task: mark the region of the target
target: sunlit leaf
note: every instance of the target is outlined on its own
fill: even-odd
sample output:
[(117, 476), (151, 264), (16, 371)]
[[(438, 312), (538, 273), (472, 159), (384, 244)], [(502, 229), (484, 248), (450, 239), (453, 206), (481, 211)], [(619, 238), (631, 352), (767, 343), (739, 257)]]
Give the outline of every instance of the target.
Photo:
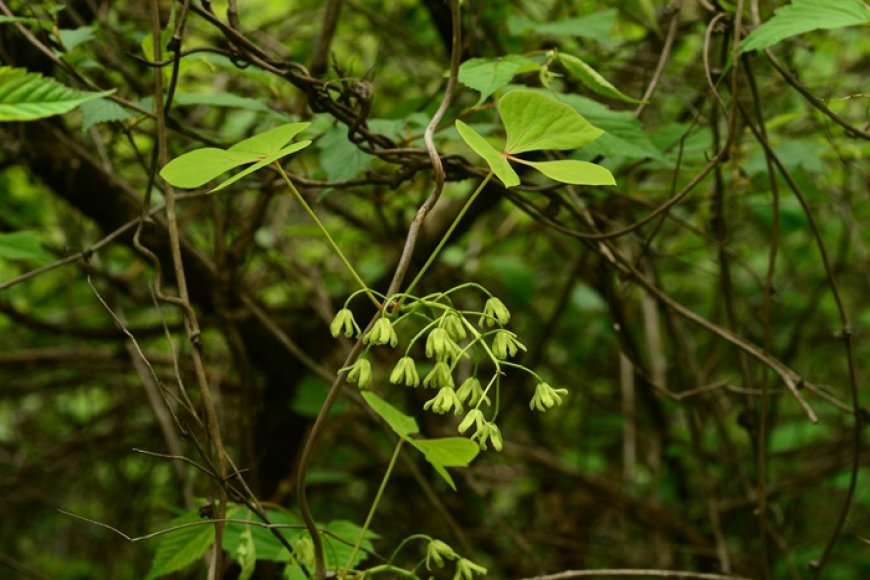
[(250, 153), (255, 155), (270, 156), (286, 145), (290, 140), (309, 126), (310, 122), (299, 122), (281, 125), (270, 130), (260, 133), (233, 145), (228, 150), (234, 152)]
[(502, 154), (496, 149), (482, 136), (473, 129), (461, 121), (457, 120), (456, 125), (457, 130), (466, 144), (486, 161), (491, 170), (504, 184), (507, 188), (519, 185), (520, 181), (519, 177)]
[(63, 114), (86, 102), (112, 94), (114, 90), (99, 92), (88, 92), (72, 89), (52, 79), (24, 69), (0, 66), (0, 121), (28, 121)]
[(508, 55), (497, 58), (473, 58), (462, 63), (459, 70), (458, 79), (461, 83), (479, 92), (481, 95), (476, 105), (479, 105), (497, 90), (507, 85), (517, 73), (540, 68), (537, 63), (519, 55)]
[(870, 7), (861, 0), (794, 0), (789, 4), (778, 8), (772, 17), (749, 34), (741, 43), (740, 49), (741, 53), (768, 48), (787, 38), (819, 29), (833, 29), (864, 24), (870, 22)]
[(372, 409), (400, 436), (406, 438), (410, 435), (419, 432), (419, 428), (414, 418), (403, 413), (386, 401), (371, 391), (362, 391), (362, 396)]
[(564, 66), (568, 73), (585, 86), (592, 91), (606, 97), (630, 103), (639, 103), (640, 101), (622, 93), (605, 78), (593, 68), (581, 59), (575, 56), (562, 53), (558, 53), (558, 61)]
[(169, 162), (160, 172), (161, 177), (174, 186), (182, 188), (197, 188), (226, 172), (241, 165), (254, 162), (258, 157), (254, 154), (239, 152), (234, 152), (217, 148), (202, 148), (185, 153)]
[(311, 140), (306, 140), (294, 143), (264, 158), (253, 165), (234, 175), (230, 178), (211, 189), (210, 192), (214, 192), (222, 189), (237, 181), (282, 158), (305, 148), (311, 144)]
[(537, 162), (523, 161), (518, 161), (534, 168), (553, 180), (565, 183), (579, 185), (616, 185), (615, 179), (611, 172), (605, 167), (588, 162), (576, 160), (561, 160)]
[(478, 444), (465, 437), (447, 437), (436, 439), (415, 439), (411, 443), (422, 452), (428, 461), (448, 467), (464, 467), (469, 465), (480, 452), (480, 448)]
[(498, 107), (507, 135), (506, 152), (513, 154), (543, 149), (556, 150), (575, 149), (593, 141), (603, 134), (602, 130), (593, 126), (573, 108), (553, 98), (532, 90), (521, 89), (509, 92), (499, 100)]

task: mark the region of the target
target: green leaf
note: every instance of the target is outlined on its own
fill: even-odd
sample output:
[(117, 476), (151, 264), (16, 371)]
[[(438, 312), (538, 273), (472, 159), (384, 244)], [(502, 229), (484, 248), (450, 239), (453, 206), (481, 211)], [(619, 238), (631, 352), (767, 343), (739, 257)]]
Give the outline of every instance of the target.
[(305, 148), (311, 144), (311, 139), (293, 143), (256, 163), (250, 167), (236, 174), (232, 177), (213, 188), (208, 192), (214, 192), (220, 190), (250, 174), (255, 172), (264, 167), (282, 158)]
[[(246, 536), (249, 531), (253, 543), (257, 561), (265, 561), (286, 562), (291, 559), (291, 555), (283, 544), (274, 536), (273, 532), (259, 525), (248, 525), (232, 522), (225, 525), (222, 547), (232, 558), (242, 564), (242, 559), (239, 550), (239, 546), (246, 542)], [(301, 519), (289, 512), (278, 509), (266, 509), (267, 516), (272, 524), (299, 526), (303, 523)], [(249, 510), (242, 506), (228, 508), (228, 517), (256, 522), (260, 522), (259, 518)], [(282, 528), (278, 530), (289, 542), (308, 535), (302, 529)]]
[(603, 104), (579, 95), (561, 94), (558, 98), (575, 109), (596, 126), (605, 131), (603, 135), (583, 151), (588, 155), (600, 154), (609, 157), (624, 157), (632, 159), (651, 158), (670, 163), (672, 162), (659, 148), (655, 146), (639, 121), (632, 113), (625, 111), (613, 111)]
[(407, 441), (413, 446), (420, 451), (435, 470), (448, 484), (456, 492), (456, 486), (446, 467), (467, 467), (480, 451), (478, 444), (466, 438), (460, 437), (450, 437), (430, 440), (415, 439)]
[[(214, 542), (214, 525), (209, 523), (202, 523), (202, 525), (192, 526), (169, 532), (159, 537), (156, 552), (151, 569), (146, 576), (146, 580), (157, 578), (182, 569), (199, 560)], [(190, 512), (170, 522), (167, 527), (177, 526), (202, 521), (197, 512)]]
[(741, 43), (740, 49), (741, 53), (768, 48), (787, 38), (819, 29), (833, 29), (864, 24), (870, 21), (870, 8), (861, 0), (793, 0), (791, 4), (778, 8), (772, 17), (749, 34)]
[(481, 94), (475, 106), (479, 105), (497, 90), (507, 85), (517, 73), (537, 69), (541, 66), (529, 59), (518, 55), (508, 55), (502, 57), (490, 59), (484, 58), (473, 58), (466, 61), (459, 67), (458, 81)]
[(419, 432), (419, 428), (414, 418), (403, 413), (374, 393), (370, 391), (362, 391), (362, 396), (369, 405), (399, 436), (407, 439), (409, 435), (414, 434)]
[(298, 151), (310, 145), (310, 140), (293, 143), (281, 149), (292, 138), (307, 127), (310, 123), (288, 123), (241, 141), (226, 150), (215, 148), (203, 148), (191, 151), (172, 160), (160, 171), (160, 175), (173, 186), (184, 188), (194, 188), (199, 187), (227, 171), (248, 163), (255, 164), (222, 182), (210, 191), (217, 191), (285, 156)]
[(320, 158), (321, 166), (329, 180), (342, 181), (351, 179), (368, 169), (374, 157), (361, 150), (352, 142), (348, 138), (347, 128), (343, 127), (336, 127), (323, 134), (317, 142), (317, 146), (320, 151)]
[(579, 185), (616, 185), (615, 178), (609, 170), (602, 166), (588, 162), (575, 160), (562, 160), (538, 162), (533, 162), (521, 160), (516, 161), (531, 166), (553, 180), (565, 183)]
[(218, 176), (238, 166), (256, 161), (257, 157), (249, 153), (236, 152), (215, 148), (201, 148), (186, 153), (172, 160), (160, 171), (160, 175), (171, 185), (182, 188), (197, 188), (207, 183)]
[(640, 101), (626, 95), (620, 91), (599, 73), (577, 56), (559, 53), (557, 58), (570, 75), (594, 92), (599, 94), (605, 97), (630, 103), (639, 103)]
[(58, 36), (66, 52), (70, 52), (77, 46), (94, 38), (94, 31), (92, 27), (86, 26), (73, 29), (62, 29), (58, 31)]
[(507, 135), (506, 152), (513, 154), (544, 149), (561, 150), (578, 148), (600, 137), (604, 131), (593, 126), (574, 109), (552, 97), (530, 90), (513, 90), (500, 99), (498, 106)]
[(256, 135), (237, 143), (229, 148), (228, 151), (247, 153), (263, 156), (270, 156), (286, 145), (290, 140), (309, 126), (310, 122), (300, 122), (298, 123), (288, 123)]
[(241, 537), (236, 549), (236, 560), (239, 562), (241, 569), (238, 580), (249, 580), (255, 570), (257, 557), (256, 547), (253, 539), (251, 526), (241, 532)]
[(113, 101), (103, 98), (99, 98), (83, 103), (80, 107), (82, 114), (82, 132), (87, 132), (94, 124), (118, 121), (125, 121), (135, 117), (121, 106)]
[(485, 160), (493, 173), (501, 180), (506, 188), (519, 185), (520, 181), (519, 177), (502, 154), (496, 149), (482, 136), (473, 129), (458, 119), (455, 124), (456, 128), (464, 142), (473, 150)]
[(617, 20), (617, 10), (609, 9), (600, 12), (581, 17), (548, 22), (538, 22), (525, 18), (511, 18), (508, 22), (509, 33), (516, 36), (523, 36), (531, 32), (544, 36), (589, 38), (604, 44), (608, 44), (613, 40), (613, 36), (610, 32)]
[(416, 439), (409, 442), (422, 452), (428, 461), (447, 467), (467, 467), (476, 457), (481, 452), (478, 444), (465, 437), (446, 437), (435, 439)]
[(46, 263), (51, 262), (53, 258), (42, 247), (40, 239), (35, 233), (28, 231), (15, 231), (17, 232), (0, 233), (0, 257), (10, 260), (27, 260), (37, 262)]
[[(361, 527), (352, 522), (344, 520), (336, 520), (328, 523), (325, 527), (331, 534), (323, 534), (324, 553), (327, 567), (333, 569), (345, 565), (350, 557), (354, 544), (362, 531)], [(361, 544), (362, 549), (357, 552), (351, 565), (356, 566), (369, 557), (369, 552), (374, 549), (373, 540), (380, 538), (378, 534), (368, 529)], [(332, 534), (343, 540), (339, 541)]]
[(0, 121), (28, 121), (66, 113), (85, 102), (109, 95), (115, 91), (93, 92), (78, 91), (37, 73), (30, 73), (25, 69), (2, 66), (0, 70)]

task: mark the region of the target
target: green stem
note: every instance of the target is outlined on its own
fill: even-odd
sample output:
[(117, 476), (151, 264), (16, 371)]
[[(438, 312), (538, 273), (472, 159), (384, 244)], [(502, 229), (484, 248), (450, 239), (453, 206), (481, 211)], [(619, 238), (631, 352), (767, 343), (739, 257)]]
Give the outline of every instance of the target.
[(346, 577), (348, 572), (359, 549), (383, 495), (386, 486), (396, 462), (405, 439), (400, 437), (379, 488), (358, 538), (349, 558), (342, 573), (342, 577)]
[(418, 578), (417, 575), (404, 569), (391, 565), (387, 564), (385, 565), (381, 565), (368, 569), (363, 572), (363, 579), (376, 574), (385, 573), (389, 572), (406, 578)]
[(405, 291), (406, 294), (410, 294), (438, 255), (472, 204), (493, 176), (493, 173), (490, 171), (474, 192), (470, 196), (440, 241), (423, 266)]
[(339, 247), (329, 232), (313, 210), (305, 200), (290, 179), (279, 162), (275, 161), (275, 165), (287, 185), (297, 200), (318, 227), (334, 251), (343, 263), (352, 276), (376, 307), (379, 311), (381, 308), (381, 304), (373, 294), (371, 290), (356, 271)]

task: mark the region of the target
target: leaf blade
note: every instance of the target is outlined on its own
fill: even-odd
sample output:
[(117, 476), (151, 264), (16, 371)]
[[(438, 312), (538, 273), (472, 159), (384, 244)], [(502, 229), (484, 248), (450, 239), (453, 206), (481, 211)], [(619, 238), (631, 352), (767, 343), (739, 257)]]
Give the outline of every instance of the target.
[(419, 432), (419, 428), (414, 418), (403, 413), (397, 409), (392, 405), (371, 391), (362, 391), (362, 397), (377, 415), (378, 414), (399, 436), (407, 439), (411, 435)]
[(520, 162), (532, 167), (551, 179), (564, 183), (578, 185), (592, 185), (596, 186), (611, 185), (616, 185), (615, 178), (607, 168), (589, 162), (569, 159), (570, 160), (562, 160), (538, 162), (522, 161)]
[(476, 153), (486, 161), (490, 169), (503, 183), (506, 188), (514, 187), (520, 183), (519, 177), (502, 154), (486, 141), (486, 139), (470, 127), (458, 119), (455, 124), (460, 136), (466, 144)]
[(235, 152), (222, 149), (207, 147), (187, 152), (169, 162), (160, 172), (161, 177), (175, 187), (190, 189), (200, 187), (222, 174), (241, 165), (254, 162), (258, 159), (254, 154)]
[(569, 54), (559, 53), (557, 58), (570, 75), (580, 82), (589, 89), (594, 92), (605, 97), (629, 103), (640, 103), (641, 101), (633, 98), (623, 93), (612, 84), (592, 67), (578, 57)]
[(740, 44), (740, 53), (768, 48), (788, 38), (819, 29), (834, 29), (863, 24), (870, 22), (870, 8), (860, 0), (794, 0), (791, 4), (785, 5), (777, 9), (772, 17), (750, 33)]
[(498, 107), (507, 135), (506, 153), (515, 154), (544, 149), (558, 150), (575, 149), (593, 141), (605, 133), (590, 123), (573, 108), (552, 97), (530, 90), (520, 89), (509, 92), (499, 100)]
[(62, 84), (51, 78), (19, 68), (4, 66), (0, 66), (0, 122), (17, 121), (29, 121), (64, 114), (86, 102), (112, 94), (114, 90), (95, 92), (80, 91)]

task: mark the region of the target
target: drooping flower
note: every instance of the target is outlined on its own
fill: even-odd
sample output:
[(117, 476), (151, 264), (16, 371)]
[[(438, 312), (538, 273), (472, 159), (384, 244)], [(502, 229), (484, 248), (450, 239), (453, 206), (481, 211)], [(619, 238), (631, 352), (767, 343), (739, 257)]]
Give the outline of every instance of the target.
[(449, 363), (453, 361), (460, 356), (462, 350), (450, 337), (447, 331), (443, 328), (435, 328), (429, 334), (426, 342), (425, 353), (427, 357), (431, 358), (435, 357), (439, 360), (443, 360)]
[(559, 389), (555, 389), (546, 383), (542, 382), (537, 385), (529, 406), (531, 410), (537, 410), (543, 412), (562, 403), (562, 397), (567, 396), (568, 390), (563, 388)]
[(454, 387), (454, 381), (448, 365), (443, 361), (438, 361), (424, 378), (423, 381), (423, 385), (425, 388)]
[(484, 422), (477, 432), (472, 435), (470, 439), (477, 441), (481, 449), (485, 451), (487, 448), (486, 444), (488, 440), (496, 451), (501, 451), (503, 447), (503, 441), (501, 433), (496, 424), (491, 422)]
[(473, 580), (475, 575), (483, 575), (487, 574), (487, 569), (465, 558), (460, 558), (457, 563), (455, 575), (453, 580)]
[(453, 560), (459, 557), (457, 553), (447, 544), (440, 540), (434, 539), (429, 542), (427, 547), (425, 561), (427, 570), (431, 570), (432, 562), (438, 568), (444, 567), (444, 559)]
[(392, 372), (389, 379), (392, 384), (401, 384), (412, 387), (417, 387), (420, 383), (420, 378), (416, 369), (415, 362), (410, 356), (401, 357)]
[(347, 381), (351, 383), (355, 383), (361, 388), (368, 386), (371, 382), (372, 378), (372, 371), (370, 362), (367, 358), (360, 357), (349, 367), (347, 369)]
[(526, 347), (518, 341), (515, 334), (507, 330), (499, 329), (494, 337), (492, 347), (492, 351), (496, 358), (504, 360), (517, 354), (518, 350), (527, 351)]
[(481, 325), (485, 324), (489, 327), (494, 327), (497, 323), (503, 326), (509, 322), (511, 316), (509, 311), (502, 301), (495, 297), (491, 297), (485, 302), (483, 314), (480, 321)]
[(441, 327), (446, 330), (451, 339), (458, 341), (464, 340), (467, 336), (465, 326), (460, 315), (454, 312), (449, 312), (442, 318)]
[(354, 319), (353, 313), (348, 308), (342, 308), (337, 313), (330, 325), (330, 331), (333, 337), (337, 338), (340, 334), (344, 334), (347, 338), (352, 338), (359, 330)]
[[(457, 390), (457, 395), (463, 403), (467, 402), (471, 406), (476, 406), (481, 399), (484, 398), (484, 392), (480, 382), (476, 376), (471, 376), (464, 380)], [(487, 396), (484, 401), (489, 405), (490, 402)]]
[(457, 430), (461, 433), (465, 433), (473, 424), (475, 427), (475, 433), (476, 433), (483, 429), (486, 422), (484, 415), (479, 409), (471, 409), (461, 423), (459, 425)]
[(392, 348), (398, 345), (398, 338), (395, 330), (390, 320), (386, 318), (379, 318), (370, 330), (363, 338), (364, 344), (383, 345), (389, 344)]
[(428, 401), (424, 405), (424, 410), (431, 410), (435, 413), (440, 414), (444, 414), (453, 411), (455, 415), (462, 413), (463, 409), (462, 403), (457, 396), (453, 388), (449, 387), (442, 387), (434, 398)]

